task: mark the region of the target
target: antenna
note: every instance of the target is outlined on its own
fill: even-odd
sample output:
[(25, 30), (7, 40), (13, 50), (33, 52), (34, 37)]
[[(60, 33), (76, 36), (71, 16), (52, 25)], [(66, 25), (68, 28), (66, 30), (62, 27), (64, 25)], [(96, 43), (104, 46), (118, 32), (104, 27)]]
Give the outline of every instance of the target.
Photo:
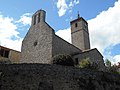
[(78, 10), (78, 18), (80, 18), (80, 15)]

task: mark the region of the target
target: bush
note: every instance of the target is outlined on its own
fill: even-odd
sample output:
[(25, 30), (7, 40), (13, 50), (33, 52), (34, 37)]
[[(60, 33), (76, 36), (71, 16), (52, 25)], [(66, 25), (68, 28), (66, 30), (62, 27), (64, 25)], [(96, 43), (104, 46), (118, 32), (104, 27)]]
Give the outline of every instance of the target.
[(82, 60), (79, 62), (79, 67), (82, 68), (89, 68), (90, 67), (90, 63), (89, 58), (86, 58)]
[(71, 56), (69, 55), (64, 54), (60, 54), (55, 56), (54, 56), (52, 60), (52, 63), (55, 64), (67, 66), (74, 66), (74, 62)]
[(118, 67), (115, 65), (114, 65), (109, 68), (109, 72), (116, 74), (120, 74), (118, 71)]
[(106, 62), (105, 63), (107, 68), (108, 66), (108, 68), (112, 66), (111, 61), (107, 59), (105, 60)]
[(118, 72), (119, 67), (119, 63), (118, 62), (118, 67), (116, 64), (112, 65), (110, 60), (106, 59), (106, 63), (104, 64), (106, 64), (107, 72), (113, 73), (116, 74), (120, 74), (119, 70)]
[(81, 68), (85, 68), (94, 70), (98, 70), (99, 68), (97, 63), (93, 62), (91, 62), (89, 58), (86, 58), (82, 60), (79, 62), (79, 67)]

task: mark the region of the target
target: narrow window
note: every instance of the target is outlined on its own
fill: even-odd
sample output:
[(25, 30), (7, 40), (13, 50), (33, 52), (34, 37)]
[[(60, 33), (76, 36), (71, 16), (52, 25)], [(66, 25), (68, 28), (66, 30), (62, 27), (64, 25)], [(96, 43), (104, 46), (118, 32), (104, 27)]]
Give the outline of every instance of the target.
[(75, 58), (75, 64), (78, 65), (79, 63), (78, 58)]
[(4, 55), (4, 49), (0, 49), (2, 50), (0, 51), (1, 53), (2, 58)]
[(8, 58), (9, 56), (9, 51), (5, 50), (4, 55), (4, 57)]
[(77, 25), (79, 24), (75, 23), (75, 28), (79, 26)]
[(40, 21), (40, 12), (38, 15), (38, 24)]
[(36, 23), (36, 14), (34, 17), (34, 21), (33, 25), (37, 24)]
[(0, 52), (0, 56), (8, 58), (9, 56), (9, 51), (7, 50), (1, 49)]

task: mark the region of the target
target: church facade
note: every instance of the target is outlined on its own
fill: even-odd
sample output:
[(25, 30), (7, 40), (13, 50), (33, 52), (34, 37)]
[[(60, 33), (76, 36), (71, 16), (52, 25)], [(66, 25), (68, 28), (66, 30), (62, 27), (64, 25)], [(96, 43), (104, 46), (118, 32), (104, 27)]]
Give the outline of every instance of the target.
[(87, 58), (88, 58), (93, 62), (97, 63), (102, 71), (103, 67), (105, 67), (104, 64), (103, 57), (99, 51), (95, 48), (94, 49), (90, 49), (90, 42), (89, 37), (88, 24), (83, 18), (78, 16), (78, 18), (70, 22), (71, 28), (71, 32), (72, 44), (69, 43), (58, 36), (55, 33), (54, 29), (49, 25), (48, 24), (45, 20), (46, 12), (43, 10), (38, 10), (32, 17), (32, 22), (31, 26), (22, 43), (21, 54), (20, 64), (21, 63), (45, 63), (49, 64), (51, 62), (51, 58), (55, 56), (55, 55), (62, 54), (67, 54), (71, 55), (73, 59), (76, 64), (81, 60)]

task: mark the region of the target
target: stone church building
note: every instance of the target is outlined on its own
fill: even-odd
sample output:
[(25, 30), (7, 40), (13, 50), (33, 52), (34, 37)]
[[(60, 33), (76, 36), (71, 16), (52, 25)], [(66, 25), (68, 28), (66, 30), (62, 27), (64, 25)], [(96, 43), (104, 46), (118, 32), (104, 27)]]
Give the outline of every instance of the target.
[(90, 49), (90, 42), (89, 37), (88, 24), (86, 20), (78, 15), (78, 18), (70, 22), (71, 28), (71, 32), (72, 44), (64, 40), (55, 34), (55, 32), (53, 28), (45, 21), (46, 13), (44, 10), (38, 10), (32, 17), (32, 21), (31, 26), (29, 30), (22, 43), (21, 54), (20, 64), (21, 63), (45, 63), (49, 64), (51, 62), (51, 58), (56, 55), (61, 54), (67, 54), (71, 55), (73, 59), (76, 64), (81, 60), (87, 58), (88, 58), (92, 61), (90, 62), (94, 62), (98, 64), (100, 68), (100, 70), (103, 70), (104, 68), (104, 64), (103, 57), (99, 51), (95, 48), (94, 49)]

